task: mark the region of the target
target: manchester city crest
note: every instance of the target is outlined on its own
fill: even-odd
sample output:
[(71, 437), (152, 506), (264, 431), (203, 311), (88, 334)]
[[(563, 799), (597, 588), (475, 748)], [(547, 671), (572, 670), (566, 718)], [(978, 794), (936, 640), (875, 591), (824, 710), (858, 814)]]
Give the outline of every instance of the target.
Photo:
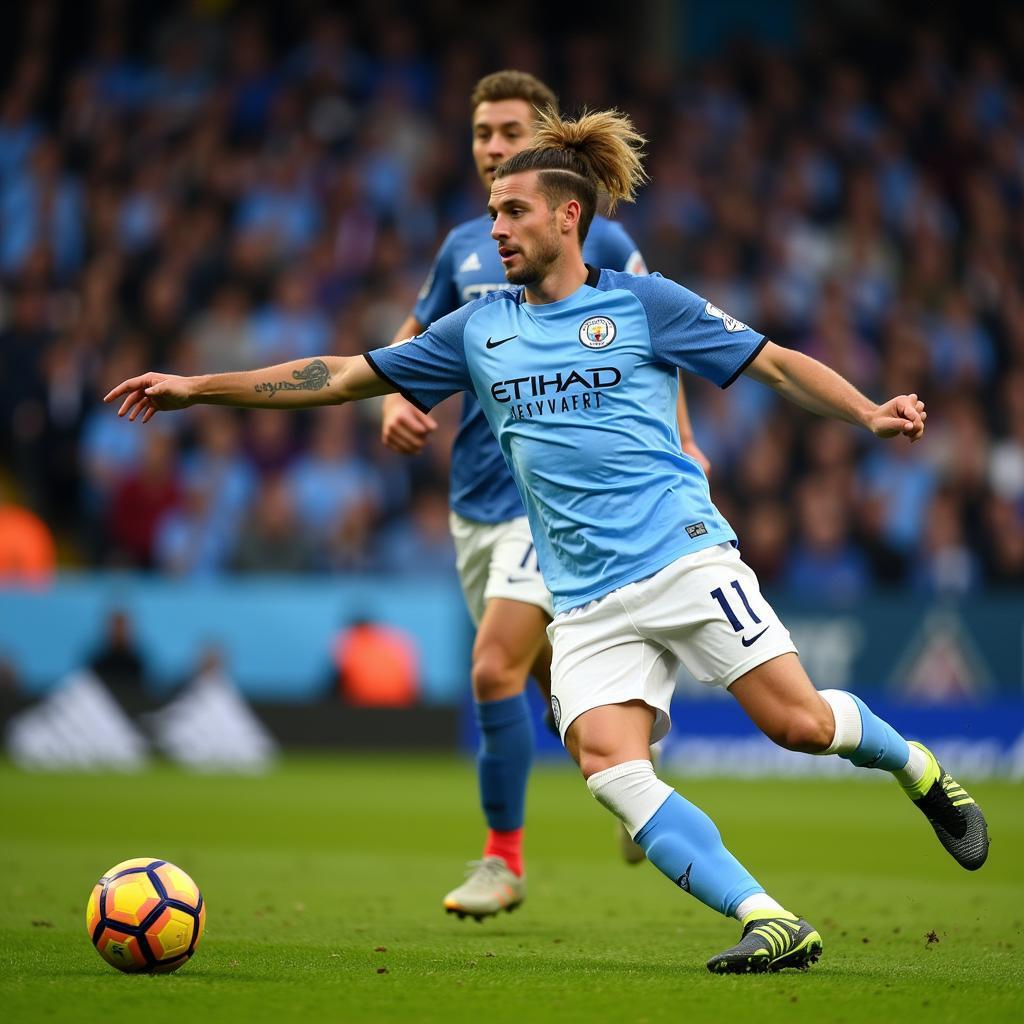
[(586, 319), (581, 325), (579, 331), (579, 340), (584, 346), (595, 350), (604, 348), (611, 344), (616, 335), (616, 326), (613, 320), (604, 316), (594, 316)]

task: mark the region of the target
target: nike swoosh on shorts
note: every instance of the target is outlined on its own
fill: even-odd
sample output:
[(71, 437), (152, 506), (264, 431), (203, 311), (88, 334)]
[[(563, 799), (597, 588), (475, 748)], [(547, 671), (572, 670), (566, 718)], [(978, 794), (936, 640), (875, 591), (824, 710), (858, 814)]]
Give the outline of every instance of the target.
[(749, 647), (764, 635), (770, 627), (766, 626), (764, 629), (754, 636), (750, 638), (742, 638), (741, 642), (744, 647)]

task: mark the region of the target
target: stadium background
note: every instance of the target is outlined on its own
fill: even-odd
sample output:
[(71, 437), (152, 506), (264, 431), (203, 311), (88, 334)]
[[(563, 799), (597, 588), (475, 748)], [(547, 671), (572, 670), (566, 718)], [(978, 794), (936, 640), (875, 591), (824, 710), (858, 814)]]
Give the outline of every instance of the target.
[[(11, 15), (0, 46), (0, 668), (3, 717), (16, 721), (91, 664), (136, 722), (204, 671), (245, 695), (277, 738), (343, 748), (473, 744), (465, 713), (471, 631), (459, 596), (446, 524), (447, 457), (458, 404), (448, 403), (437, 441), (415, 461), (391, 455), (379, 444), (377, 410), (369, 404), (300, 415), (197, 409), (137, 429), (98, 402), (111, 384), (150, 365), (187, 373), (246, 367), (324, 352), (355, 354), (387, 343), (411, 304), (445, 230), (480, 211), (483, 198), (469, 158), (467, 97), (478, 76), (506, 65), (535, 71), (555, 87), (565, 110), (620, 105), (648, 136), (651, 183), (622, 218), (649, 263), (770, 336), (825, 360), (875, 397), (915, 389), (928, 401), (929, 433), (921, 445), (881, 444), (841, 425), (812, 420), (747, 380), (726, 391), (687, 381), (696, 437), (713, 463), (712, 496), (740, 534), (745, 556), (793, 631), (817, 684), (861, 689), (897, 726), (912, 721), (971, 774), (1024, 775), (1024, 12), (1011, 5), (978, 7), (965, 25), (957, 4), (639, 3), (625, 22), (619, 6), (517, 3), (507, 25), (486, 5), (58, 2), (39, 0)], [(679, 771), (802, 770), (751, 735), (735, 710), (683, 682), (672, 758)], [(338, 638), (365, 621), (396, 628), (376, 650), (412, 650), (418, 692), (398, 685), (381, 707), (358, 685), (338, 686)], [(58, 763), (88, 719), (51, 703), (42, 760)], [(122, 613), (133, 657), (98, 663), (115, 614)]]

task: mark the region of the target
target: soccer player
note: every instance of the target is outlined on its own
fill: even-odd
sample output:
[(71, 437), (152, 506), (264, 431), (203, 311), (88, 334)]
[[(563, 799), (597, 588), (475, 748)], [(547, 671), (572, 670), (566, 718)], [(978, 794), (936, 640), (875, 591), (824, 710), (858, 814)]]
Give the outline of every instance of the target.
[(823, 364), (774, 343), (672, 281), (587, 267), (580, 251), (602, 187), (613, 201), (631, 199), (644, 176), (639, 150), (643, 140), (621, 114), (599, 111), (572, 122), (544, 115), (533, 146), (498, 167), (488, 206), (506, 278), (515, 288), (490, 294), (448, 315), (408, 342), (361, 357), (301, 360), (258, 371), (181, 378), (152, 372), (121, 382), (106, 399), (124, 398), (118, 413), (147, 422), (156, 412), (201, 402), (292, 407), (353, 400), (399, 389), (426, 410), (456, 390), (473, 389), (520, 487), (556, 615), (549, 629), (553, 646), (551, 700), (563, 739), (596, 799), (624, 822), (651, 862), (680, 888), (743, 925), (739, 943), (707, 961), (712, 972), (741, 973), (810, 966), (821, 955), (822, 939), (813, 926), (776, 902), (728, 850), (712, 820), (656, 776), (647, 748), (669, 729), (669, 706), (679, 662), (707, 684), (726, 688), (768, 737), (791, 750), (841, 756), (857, 766), (887, 770), (926, 817), (942, 845), (963, 868), (978, 869), (988, 856), (988, 825), (974, 800), (920, 743), (909, 743), (851, 692), (815, 689), (804, 672), (788, 633), (759, 591), (756, 578), (738, 556), (735, 534), (710, 501), (706, 478), (681, 454), (671, 414), (678, 368), (704, 375), (723, 387), (746, 373), (811, 411), (865, 427), (878, 437), (917, 441), (925, 432), (925, 406), (913, 393), (876, 404)]
[[(534, 745), (525, 688), (532, 673), (549, 697), (551, 653), (545, 630), (553, 614), (550, 596), (538, 569), (536, 551), (520, 495), (480, 406), (471, 392), (465, 392), (459, 429), (453, 445), (450, 488), (451, 526), (462, 588), (477, 631), (473, 649), (471, 677), (480, 742), (477, 761), (479, 798), (488, 827), (481, 861), (471, 861), (467, 880), (444, 897), (447, 911), (479, 919), (516, 906), (524, 899), (523, 830), (526, 792)], [(489, 192), (496, 169), (503, 161), (531, 145), (537, 112), (558, 108), (551, 88), (528, 73), (505, 69), (481, 78), (470, 97), (473, 159), (484, 190)], [(420, 333), (428, 325), (475, 298), (508, 287), (485, 213), (454, 228), (442, 244), (413, 310), (399, 328), (394, 344)], [(596, 215), (583, 244), (583, 259), (596, 267), (647, 273), (638, 248), (620, 225)], [(397, 453), (418, 454), (437, 423), (400, 394), (384, 399), (381, 440)], [(682, 450), (710, 469), (694, 439), (681, 387), (678, 417)], [(643, 852), (623, 830), (622, 854), (632, 863), (643, 859)]]

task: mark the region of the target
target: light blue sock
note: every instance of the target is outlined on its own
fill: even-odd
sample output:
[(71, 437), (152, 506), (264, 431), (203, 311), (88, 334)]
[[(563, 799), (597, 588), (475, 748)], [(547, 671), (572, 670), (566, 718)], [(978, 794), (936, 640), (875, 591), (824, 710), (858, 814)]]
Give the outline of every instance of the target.
[(522, 827), (524, 821), (526, 788), (534, 749), (534, 738), (527, 697), (525, 693), (504, 699), (475, 704), (476, 719), (481, 733), (481, 741), (477, 759), (480, 797), (488, 826), (496, 831), (510, 831)]
[(887, 723), (873, 713), (861, 699), (848, 691), (826, 690), (820, 694), (831, 706), (836, 725), (835, 737), (828, 753), (835, 753), (859, 767), (875, 768), (893, 772), (903, 769), (907, 764), (911, 751), (905, 739)]
[(743, 898), (765, 891), (724, 846), (718, 830), (708, 815), (673, 791), (656, 812), (634, 837), (649, 859), (659, 870), (682, 888), (710, 907), (726, 915), (732, 915)]

